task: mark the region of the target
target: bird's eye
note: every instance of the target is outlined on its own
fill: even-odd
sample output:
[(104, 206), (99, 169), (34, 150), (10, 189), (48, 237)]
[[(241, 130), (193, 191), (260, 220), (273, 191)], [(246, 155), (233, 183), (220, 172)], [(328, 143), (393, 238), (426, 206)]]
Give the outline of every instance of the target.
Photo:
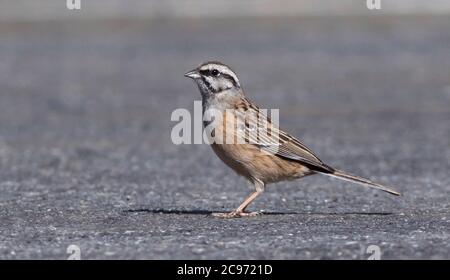
[(217, 69), (213, 69), (211, 72), (212, 75), (217, 77), (218, 75), (219, 77), (220, 73)]

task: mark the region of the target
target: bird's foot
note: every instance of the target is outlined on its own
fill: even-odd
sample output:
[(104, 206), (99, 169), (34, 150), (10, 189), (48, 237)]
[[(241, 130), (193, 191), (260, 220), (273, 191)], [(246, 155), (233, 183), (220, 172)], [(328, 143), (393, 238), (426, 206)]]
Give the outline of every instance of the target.
[(262, 212), (245, 212), (231, 211), (233, 212), (225, 213), (214, 213), (212, 214), (214, 217), (226, 219), (235, 218), (249, 217), (253, 217), (262, 215)]

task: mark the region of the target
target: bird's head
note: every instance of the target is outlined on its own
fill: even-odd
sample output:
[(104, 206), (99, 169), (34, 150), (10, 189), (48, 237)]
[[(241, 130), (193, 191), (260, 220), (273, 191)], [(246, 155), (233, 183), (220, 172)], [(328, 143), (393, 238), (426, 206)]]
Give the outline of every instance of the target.
[(241, 86), (237, 76), (231, 68), (224, 64), (216, 61), (208, 62), (202, 64), (198, 67), (186, 73), (185, 76), (194, 80), (197, 84), (203, 97), (207, 97), (208, 98), (223, 92), (237, 93), (241, 93)]

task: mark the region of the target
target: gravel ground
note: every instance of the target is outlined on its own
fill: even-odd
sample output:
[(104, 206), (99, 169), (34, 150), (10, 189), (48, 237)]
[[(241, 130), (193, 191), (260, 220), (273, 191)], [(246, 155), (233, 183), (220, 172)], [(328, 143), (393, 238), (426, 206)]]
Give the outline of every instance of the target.
[[(72, 244), (80, 246), (82, 259), (364, 259), (368, 245), (379, 245), (383, 259), (450, 259), (450, 124), (450, 17), (359, 18), (355, 17), (256, 20), (146, 21), (2, 23), (0, 32), (0, 259), (67, 259), (66, 248)], [(266, 210), (266, 215), (249, 219), (221, 220), (208, 215), (213, 211), (229, 211), (238, 205), (251, 190), (247, 183), (224, 166), (206, 145), (173, 145), (170, 139), (172, 111), (177, 108), (193, 109), (193, 100), (200, 98), (197, 88), (182, 75), (203, 61), (217, 58), (233, 67), (238, 73), (248, 96), (264, 108), (280, 108), (281, 126), (298, 137), (330, 165), (395, 186), (405, 195), (399, 198), (352, 184), (318, 176), (273, 185), (251, 206), (251, 210)]]

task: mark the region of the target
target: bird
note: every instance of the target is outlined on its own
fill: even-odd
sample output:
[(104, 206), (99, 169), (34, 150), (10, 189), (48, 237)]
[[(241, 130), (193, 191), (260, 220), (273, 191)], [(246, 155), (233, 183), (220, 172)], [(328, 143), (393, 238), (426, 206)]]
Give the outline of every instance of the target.
[[(255, 104), (247, 97), (235, 72), (227, 65), (218, 61), (207, 61), (184, 75), (195, 81), (202, 96), (203, 124), (205, 131), (208, 126), (214, 139), (221, 139), (222, 141), (212, 141), (211, 146), (216, 155), (229, 167), (239, 175), (243, 176), (254, 186), (254, 190), (235, 210), (225, 213), (213, 213), (214, 216), (221, 218), (236, 218), (257, 216), (263, 214), (259, 212), (246, 212), (247, 208), (265, 189), (268, 184), (287, 180), (289, 181), (316, 174), (320, 174), (348, 181), (380, 190), (397, 196), (401, 194), (392, 188), (332, 167), (325, 163), (300, 141), (283, 130), (276, 124)], [(255, 133), (260, 127), (265, 127), (266, 133)], [(208, 112), (215, 112), (214, 117), (207, 118)], [(225, 137), (235, 141), (223, 141)]]

